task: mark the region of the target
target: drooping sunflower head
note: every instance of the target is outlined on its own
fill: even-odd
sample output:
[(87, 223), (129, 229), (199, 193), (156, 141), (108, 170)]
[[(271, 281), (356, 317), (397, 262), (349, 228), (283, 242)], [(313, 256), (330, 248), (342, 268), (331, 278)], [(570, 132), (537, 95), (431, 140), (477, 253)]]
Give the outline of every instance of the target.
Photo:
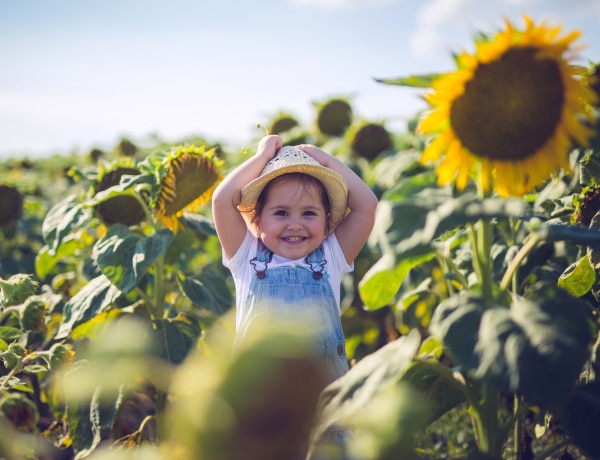
[[(129, 226), (139, 224), (145, 217), (144, 209), (135, 197), (127, 195), (115, 196), (98, 204), (95, 208), (95, 212), (106, 225), (111, 225), (119, 223)], [(139, 175), (140, 171), (131, 167), (117, 167), (111, 170), (101, 170), (99, 180), (95, 188), (95, 193), (98, 193), (120, 183), (121, 177), (128, 175)]]
[(271, 119), (269, 130), (269, 134), (280, 134), (285, 132), (299, 125), (298, 120), (293, 116), (289, 114), (285, 113), (280, 113)]
[(596, 96), (596, 107), (600, 106), (599, 101), (600, 103), (600, 63), (592, 64), (588, 70), (586, 78), (587, 78), (587, 84), (594, 92)]
[(104, 156), (104, 152), (101, 149), (97, 148), (93, 148), (89, 153), (89, 158), (92, 163), (95, 164)]
[(122, 138), (116, 148), (117, 152), (120, 156), (131, 157), (135, 156), (138, 150), (137, 146), (127, 138)]
[(23, 199), (21, 193), (14, 187), (7, 185), (0, 185), (0, 229), (7, 228), (12, 228), (21, 219), (23, 210)]
[(218, 170), (220, 162), (214, 155), (215, 149), (206, 150), (204, 146), (198, 148), (194, 146), (186, 147), (181, 146), (163, 155), (162, 162), (158, 165), (157, 172), (160, 182), (153, 206), (154, 213), (165, 226), (175, 232), (183, 227), (179, 220), (185, 210), (194, 211), (211, 199), (212, 193), (222, 177)]
[(578, 30), (562, 36), (560, 27), (549, 27), (544, 24), (535, 25), (530, 18), (525, 17), (526, 28), (517, 31), (510, 22), (505, 21), (506, 28), (493, 36), (480, 38), (476, 43), (476, 51), (473, 55), (463, 52), (456, 57), (458, 69), (441, 77), (432, 83), (432, 92), (425, 96), (432, 109), (419, 123), (420, 132), (437, 136), (424, 150), (422, 162), (441, 160), (437, 169), (439, 185), (443, 185), (455, 179), (458, 190), (466, 188), (470, 178), (475, 177), (483, 190), (495, 189), (500, 195), (522, 195), (542, 183), (560, 168), (569, 170), (568, 151), (572, 142), (585, 146), (594, 132), (588, 125), (593, 121), (588, 104), (595, 99), (593, 91), (585, 85), (568, 62), (575, 57), (574, 41), (580, 36)]
[(352, 108), (348, 100), (341, 98), (333, 98), (317, 105), (317, 117), (316, 122), (319, 132), (328, 136), (342, 136), (346, 130), (352, 123), (353, 115)]
[(571, 216), (571, 223), (582, 225), (586, 227), (589, 227), (594, 217), (600, 210), (600, 186), (590, 186), (584, 188), (574, 199), (575, 210)]
[(351, 149), (354, 154), (371, 161), (378, 157), (382, 153), (392, 148), (393, 144), (392, 138), (390, 134), (383, 124), (374, 122), (366, 122), (355, 126), (354, 129), (350, 128), (348, 132), (348, 137), (351, 145)]
[(269, 124), (268, 133), (280, 135), (283, 139), (285, 145), (293, 145), (307, 143), (308, 139), (305, 131), (300, 124), (296, 117), (288, 113), (281, 112), (272, 118)]

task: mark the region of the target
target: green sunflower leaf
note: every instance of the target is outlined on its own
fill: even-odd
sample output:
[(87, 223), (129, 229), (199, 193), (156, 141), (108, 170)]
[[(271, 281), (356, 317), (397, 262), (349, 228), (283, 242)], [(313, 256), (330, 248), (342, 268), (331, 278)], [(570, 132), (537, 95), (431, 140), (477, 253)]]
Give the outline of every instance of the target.
[(563, 273), (558, 280), (558, 286), (566, 290), (576, 297), (580, 297), (586, 294), (594, 286), (596, 278), (596, 273), (590, 262), (588, 255), (582, 257), (577, 261), (570, 265)]
[(441, 305), (435, 312), (430, 325), (431, 332), (443, 342), (452, 358), (476, 379), (491, 382), (500, 389), (523, 395), (529, 401), (546, 407), (562, 402), (572, 389), (590, 353), (596, 331), (586, 304), (582, 301), (556, 286), (539, 283), (528, 293), (528, 298), (517, 299), (510, 308), (487, 305), (475, 294), (460, 294)]
[(155, 262), (167, 250), (174, 234), (168, 229), (161, 230), (150, 236), (142, 236), (131, 232), (127, 226), (120, 224), (115, 224), (110, 228), (105, 236), (95, 243), (92, 253), (92, 257), (102, 272), (121, 292), (126, 293), (135, 288), (151, 264)]
[(414, 75), (410, 76), (391, 78), (375, 78), (375, 82), (391, 85), (406, 86), (420, 88), (431, 88), (432, 83), (437, 79), (444, 74), (435, 73), (430, 74)]
[(436, 362), (423, 360), (415, 360), (409, 367), (403, 376), (402, 381), (410, 383), (412, 387), (416, 388), (419, 392), (429, 403), (430, 410), (429, 414), (429, 422), (431, 423), (456, 406), (460, 403), (465, 401), (464, 393), (468, 391), (467, 387), (453, 377), (451, 369)]
[(184, 212), (183, 216), (180, 219), (184, 225), (184, 227), (193, 230), (194, 232), (206, 235), (216, 235), (216, 231), (214, 225), (214, 223), (204, 216), (194, 213)]
[(153, 348), (156, 352), (158, 356), (173, 364), (181, 364), (195, 344), (200, 334), (200, 327), (196, 324), (175, 319), (161, 319), (155, 320), (150, 340)]
[(35, 266), (36, 274), (43, 280), (61, 260), (67, 257), (75, 255), (81, 250), (87, 247), (87, 241), (76, 235), (69, 235), (64, 238), (56, 250), (52, 250), (48, 245), (44, 246), (38, 253), (35, 260)]
[(367, 309), (374, 310), (382, 308), (391, 303), (398, 292), (406, 276), (412, 268), (430, 260), (436, 255), (431, 251), (419, 256), (411, 258), (403, 259), (396, 263), (396, 258), (391, 254), (386, 254), (373, 265), (364, 275), (359, 284), (359, 293), (361, 298)]
[(521, 219), (528, 211), (527, 204), (521, 200), (493, 198), (481, 200), (473, 196), (465, 195), (455, 199), (447, 199), (437, 206), (437, 196), (428, 201), (421, 198), (407, 199), (399, 202), (386, 200), (379, 201), (375, 226), (371, 238), (382, 248), (384, 255), (365, 275), (358, 286), (361, 298), (369, 309), (378, 309), (390, 303), (410, 270), (434, 257), (436, 249), (435, 245), (439, 238), (449, 231), (481, 219), (502, 218), (506, 219), (510, 217)]
[(483, 219), (504, 219), (513, 218), (522, 219), (529, 211), (528, 205), (521, 200), (517, 199), (489, 198), (482, 201), (473, 195), (466, 194), (454, 199), (445, 199), (441, 201), (441, 196), (418, 196), (397, 201), (381, 200), (378, 206), (375, 229), (372, 237), (383, 248), (394, 246), (396, 255), (399, 259), (421, 255), (431, 250), (431, 244), (446, 232)]
[(600, 443), (598, 443), (598, 434), (600, 431), (600, 384), (596, 381), (578, 388), (574, 390), (567, 403), (562, 406), (562, 410), (558, 414), (561, 425), (576, 444), (586, 450), (588, 454), (595, 458), (600, 458)]
[(55, 252), (68, 234), (88, 223), (92, 215), (91, 211), (76, 201), (76, 196), (72, 195), (58, 203), (50, 209), (42, 224), (42, 234), (44, 241), (49, 247), (50, 255)]
[(73, 448), (78, 454), (80, 458), (90, 455), (96, 448), (102, 440), (101, 433), (108, 429), (114, 421), (122, 400), (121, 398), (105, 398), (101, 387), (97, 387), (91, 402), (71, 401), (67, 407), (67, 411), (70, 427), (70, 433), (73, 443)]
[(430, 323), (430, 333), (443, 342), (449, 354), (454, 361), (468, 369), (476, 368), (479, 360), (474, 351), (478, 338), (478, 333), (482, 315), (485, 310), (485, 305), (479, 295), (466, 291), (464, 291), (449, 298), (440, 304), (435, 310)]
[(138, 175), (126, 175), (121, 178), (121, 182), (97, 193), (92, 197), (88, 199), (85, 203), (86, 206), (93, 207), (112, 198), (123, 196), (131, 195), (137, 192), (140, 185), (149, 184), (153, 184), (153, 176), (149, 174), (140, 174)]
[(56, 335), (56, 339), (62, 339), (68, 337), (75, 327), (92, 319), (97, 315), (102, 312), (116, 300), (121, 295), (121, 291), (115, 286), (111, 282), (106, 276), (101, 275), (91, 281), (65, 304), (64, 309), (64, 318)]
[(186, 276), (180, 273), (177, 278), (179, 286), (183, 293), (197, 306), (208, 310), (217, 315), (221, 315), (227, 311), (233, 305), (233, 298), (230, 290), (224, 278), (218, 276), (210, 273), (204, 273), (199, 276)]
[(8, 341), (19, 338), (23, 335), (23, 331), (20, 330), (20, 329), (8, 326), (0, 326), (0, 339), (6, 340)]
[(349, 418), (362, 409), (364, 405), (374, 399), (376, 395), (397, 384), (412, 362), (419, 348), (421, 339), (418, 331), (413, 330), (407, 335), (401, 337), (362, 359), (343, 376), (331, 383), (322, 393), (323, 415), (318, 431), (323, 431), (329, 426), (341, 420)]

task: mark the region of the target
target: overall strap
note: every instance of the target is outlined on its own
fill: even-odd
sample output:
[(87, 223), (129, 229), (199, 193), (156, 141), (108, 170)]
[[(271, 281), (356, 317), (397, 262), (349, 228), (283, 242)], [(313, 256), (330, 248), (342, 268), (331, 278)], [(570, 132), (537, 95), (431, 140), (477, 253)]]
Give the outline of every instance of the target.
[[(264, 244), (261, 240), (258, 240), (257, 247), (257, 254), (250, 262), (254, 269), (258, 279), (265, 279), (268, 265), (272, 260), (273, 254)], [(324, 267), (327, 263), (327, 261), (324, 257), (324, 252), (322, 244), (321, 245), (305, 257), (305, 263), (308, 264), (313, 274), (313, 278), (320, 279), (323, 277)]]
[[(268, 264), (272, 261), (273, 253), (265, 246), (263, 242), (259, 238), (257, 246), (257, 254), (254, 258), (250, 260), (250, 263), (253, 267), (256, 273), (257, 278), (262, 279), (266, 278), (266, 272)], [(257, 267), (257, 264), (262, 264), (261, 268)]]
[(306, 256), (305, 261), (309, 266), (311, 271), (313, 272), (313, 278), (317, 279), (321, 279), (323, 277), (324, 267), (327, 263), (327, 261), (324, 256), (323, 244)]

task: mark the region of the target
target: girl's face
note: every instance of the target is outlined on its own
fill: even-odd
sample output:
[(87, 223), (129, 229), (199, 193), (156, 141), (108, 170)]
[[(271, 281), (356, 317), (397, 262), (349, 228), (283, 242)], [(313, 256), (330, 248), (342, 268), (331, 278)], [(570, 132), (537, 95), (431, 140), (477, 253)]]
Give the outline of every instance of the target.
[(319, 192), (315, 186), (303, 185), (298, 178), (291, 177), (283, 180), (279, 180), (271, 184), (267, 192), (265, 203), (256, 220), (258, 235), (268, 249), (280, 256), (291, 259), (298, 259), (303, 258), (318, 247), (326, 236), (329, 216), (326, 210)]

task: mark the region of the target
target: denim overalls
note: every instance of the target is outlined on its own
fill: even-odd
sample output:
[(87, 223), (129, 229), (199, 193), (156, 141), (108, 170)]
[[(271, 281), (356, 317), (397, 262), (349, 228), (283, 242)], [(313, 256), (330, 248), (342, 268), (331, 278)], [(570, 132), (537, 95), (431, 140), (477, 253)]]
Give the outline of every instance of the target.
[[(273, 254), (259, 239), (256, 257), (250, 260), (256, 275), (252, 280), (245, 303), (245, 313), (237, 333), (236, 342), (242, 342), (254, 322), (263, 319), (273, 319), (290, 323), (302, 327), (308, 327), (312, 335), (314, 350), (322, 363), (329, 383), (346, 373), (349, 369), (345, 349), (345, 341), (338, 306), (331, 286), (324, 271), (325, 261), (322, 245), (318, 247), (305, 258), (306, 267), (267, 267), (273, 258)], [(351, 435), (348, 429), (333, 426), (329, 428), (318, 445), (325, 449), (325, 453), (318, 451), (311, 456), (311, 460), (347, 460), (345, 445)]]
[(273, 254), (259, 239), (257, 255), (250, 261), (257, 275), (252, 279), (245, 307), (246, 316), (242, 318), (236, 341), (243, 341), (245, 335), (254, 321), (271, 318), (280, 321), (288, 321), (301, 327), (308, 327), (314, 341), (315, 351), (323, 363), (330, 382), (344, 374), (348, 369), (345, 347), (345, 342), (337, 303), (330, 284), (324, 272), (324, 267), (327, 262), (324, 258), (322, 245), (305, 257), (305, 262), (311, 268), (301, 267), (283, 267), (269, 268), (268, 264), (272, 260)]

